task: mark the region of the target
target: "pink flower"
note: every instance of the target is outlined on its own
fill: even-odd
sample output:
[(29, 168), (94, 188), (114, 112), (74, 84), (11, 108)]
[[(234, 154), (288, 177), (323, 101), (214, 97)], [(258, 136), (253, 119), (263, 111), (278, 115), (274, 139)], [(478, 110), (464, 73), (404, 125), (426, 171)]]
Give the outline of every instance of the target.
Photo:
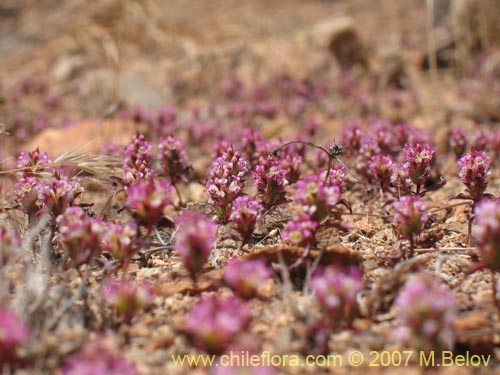
[(370, 159), (369, 168), (370, 173), (379, 184), (382, 190), (386, 190), (389, 188), (391, 181), (391, 177), (393, 173), (394, 167), (394, 160), (392, 156), (388, 155), (383, 155), (379, 154), (374, 156)]
[(158, 148), (159, 148), (161, 168), (163, 175), (168, 176), (173, 183), (182, 180), (186, 181), (190, 168), (187, 161), (187, 155), (181, 139), (169, 136), (161, 139)]
[(350, 267), (343, 269), (337, 266), (330, 266), (326, 268), (319, 268), (314, 274), (310, 282), (310, 286), (319, 301), (332, 321), (337, 322), (344, 319), (352, 319), (357, 304), (356, 299), (357, 294), (364, 286), (362, 274), (357, 267)]
[(29, 168), (23, 171), (23, 177), (33, 176), (34, 172), (44, 171), (44, 167), (52, 162), (47, 152), (40, 152), (38, 148), (34, 150), (29, 152), (21, 152), (17, 160), (17, 168)]
[(234, 222), (237, 230), (244, 242), (248, 242), (251, 238), (257, 223), (260, 219), (264, 210), (261, 204), (253, 198), (248, 196), (240, 196), (234, 200), (230, 217), (230, 221)]
[(219, 223), (227, 223), (231, 213), (231, 204), (238, 196), (242, 194), (245, 185), (244, 176), (248, 173), (249, 167), (248, 161), (242, 157), (239, 152), (229, 148), (225, 153), (214, 161), (209, 169), (209, 178), (206, 183), (206, 186), (209, 197), (209, 203), (213, 205), (217, 219)]
[(419, 143), (414, 144), (406, 143), (404, 150), (404, 166), (410, 179), (417, 186), (417, 194), (420, 193), (420, 189), (430, 178), (430, 173), (431, 165), (436, 149), (429, 144), (425, 144), (423, 145)]
[(296, 198), (297, 202), (303, 205), (304, 211), (309, 215), (311, 219), (319, 223), (328, 217), (331, 209), (338, 204), (342, 193), (341, 188), (330, 178), (326, 183), (323, 175), (321, 172), (316, 174), (306, 176), (301, 180), (297, 181)]
[(313, 220), (310, 216), (306, 214), (302, 214), (293, 218), (292, 220), (288, 222), (287, 226), (282, 233), (283, 239), (288, 243), (292, 245), (299, 246), (312, 246), (315, 242), (315, 234), (318, 227), (317, 221)]
[(111, 254), (114, 258), (118, 260), (125, 266), (138, 250), (136, 246), (137, 232), (137, 227), (133, 222), (129, 222), (123, 225), (122, 224), (108, 223), (106, 227), (106, 230), (103, 236), (103, 248)]
[(395, 301), (395, 306), (402, 326), (398, 332), (398, 335), (404, 343), (412, 346), (417, 350), (423, 350), (427, 351), (436, 350), (452, 350), (455, 339), (455, 335), (453, 323), (457, 313), (457, 307), (455, 299), (452, 292), (446, 287), (438, 282), (435, 278), (427, 274), (411, 275), (410, 277), (397, 297)]
[(30, 335), (29, 328), (15, 315), (9, 311), (4, 309), (0, 309), (0, 369), (4, 365), (13, 362), (16, 357), (16, 348), (19, 346), (24, 344), (28, 339)]
[(224, 279), (240, 297), (247, 300), (253, 298), (256, 294), (259, 287), (271, 276), (271, 272), (267, 267), (264, 261), (260, 260), (250, 260), (246, 261), (236, 260), (232, 259), (227, 266), (224, 275)]
[(58, 370), (57, 375), (81, 375), (85, 374), (100, 375), (140, 375), (135, 366), (113, 352), (101, 339), (87, 343), (80, 353), (71, 357), (67, 362), (64, 367)]
[(77, 267), (84, 263), (88, 263), (92, 257), (98, 254), (102, 251), (101, 244), (102, 237), (106, 229), (104, 223), (99, 218), (90, 218), (80, 207), (74, 206), (65, 210), (64, 214), (58, 216), (56, 220), (58, 227), (58, 233), (55, 237), (63, 247), (71, 259), (73, 266)]
[(468, 143), (468, 137), (466, 131), (463, 127), (457, 127), (452, 130), (449, 141), (449, 145), (451, 150), (457, 158), (461, 157), (466, 151)]
[(236, 297), (221, 298), (213, 294), (202, 296), (194, 307), (189, 315), (185, 324), (185, 331), (193, 340), (195, 345), (201, 349), (211, 354), (219, 354), (225, 351), (239, 333), (245, 331), (248, 327), (252, 319), (252, 315), (248, 306)]
[(475, 215), (477, 223), (475, 237), (479, 255), (481, 262), (487, 267), (493, 270), (500, 270), (500, 201), (487, 200), (479, 203), (475, 210)]
[(173, 192), (173, 187), (167, 180), (153, 179), (139, 181), (131, 184), (127, 189), (127, 204), (134, 212), (137, 223), (149, 229), (156, 225), (159, 220), (163, 217), (165, 208), (172, 203), (171, 196)]
[(107, 303), (115, 308), (119, 312), (124, 315), (126, 319), (130, 319), (134, 316), (136, 312), (149, 306), (152, 302), (154, 297), (149, 287), (145, 282), (137, 286), (133, 285), (129, 280), (121, 280), (109, 279), (104, 285), (101, 290), (101, 294), (103, 298)]
[(470, 153), (465, 154), (458, 160), (459, 168), (459, 176), (464, 185), (469, 196), (474, 201), (479, 201), (483, 195), (487, 187), (488, 181), (490, 174), (490, 159), (483, 150), (479, 150), (471, 149)]
[(417, 235), (422, 231), (424, 226), (428, 219), (428, 215), (425, 213), (426, 205), (419, 196), (404, 196), (393, 204), (395, 212), (394, 216), (394, 220), (398, 228), (401, 235), (405, 238), (409, 238)]
[(361, 141), (363, 137), (363, 131), (360, 123), (356, 121), (357, 122), (351, 122), (346, 124), (342, 129), (340, 133), (340, 144), (345, 145), (348, 155), (351, 155), (355, 153), (360, 149), (361, 145)]
[(184, 211), (177, 220), (179, 227), (174, 246), (174, 249), (181, 258), (185, 267), (193, 277), (199, 270), (200, 271), (207, 260), (212, 250), (215, 246), (217, 227), (215, 223), (206, 219), (204, 215), (191, 211)]
[(21, 248), (21, 239), (17, 232), (7, 227), (0, 224), (0, 270), (11, 262), (15, 262), (20, 257), (22, 253)]
[(280, 161), (276, 160), (268, 154), (266, 157), (261, 157), (252, 172), (252, 177), (259, 193), (260, 193), (262, 202), (265, 207), (271, 207), (285, 202), (285, 197), (286, 193), (285, 189), (289, 182), (287, 178), (287, 172), (283, 167)]
[(124, 170), (124, 181), (126, 185), (139, 180), (148, 179), (154, 175), (154, 171), (151, 169), (152, 147), (150, 143), (145, 139), (144, 135), (137, 133), (132, 139), (125, 149), (123, 158)]
[(33, 191), (36, 195), (36, 206), (40, 209), (47, 209), (56, 217), (64, 212), (66, 208), (74, 205), (76, 199), (82, 194), (84, 190), (77, 177), (61, 176), (60, 171), (55, 170), (50, 181), (38, 179), (33, 186)]

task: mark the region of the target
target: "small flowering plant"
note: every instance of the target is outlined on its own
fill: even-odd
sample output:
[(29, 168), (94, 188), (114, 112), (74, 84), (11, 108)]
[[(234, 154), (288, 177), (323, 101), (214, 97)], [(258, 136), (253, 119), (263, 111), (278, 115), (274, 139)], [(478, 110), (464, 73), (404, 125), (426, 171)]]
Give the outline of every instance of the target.
[(360, 149), (362, 140), (364, 135), (360, 123), (356, 121), (357, 122), (351, 122), (346, 124), (342, 129), (340, 133), (340, 143), (344, 145), (347, 149), (347, 156), (351, 156), (356, 153)]
[(164, 210), (167, 206), (172, 204), (171, 196), (174, 190), (170, 182), (166, 180), (156, 179), (149, 179), (147, 180), (139, 181), (131, 184), (127, 189), (127, 199), (126, 203), (128, 208), (132, 210), (134, 218), (139, 226), (143, 226), (150, 231), (164, 215)]
[(312, 174), (297, 182), (296, 199), (298, 203), (302, 204), (305, 212), (309, 215), (311, 219), (319, 223), (327, 218), (331, 209), (340, 202), (341, 192), (341, 188), (337, 185), (333, 183), (331, 179), (326, 181), (322, 173)]
[(259, 193), (261, 197), (262, 204), (267, 208), (269, 208), (286, 202), (286, 193), (285, 188), (289, 185), (289, 181), (287, 177), (287, 172), (283, 167), (280, 160), (275, 160), (271, 155), (259, 158), (259, 161), (252, 172), (252, 177)]
[(23, 177), (34, 176), (37, 171), (38, 172), (45, 170), (48, 165), (52, 162), (47, 152), (40, 152), (38, 147), (35, 150), (28, 152), (25, 151), (21, 152), (17, 160), (17, 167), (23, 169)]
[(206, 187), (209, 197), (209, 203), (213, 206), (215, 216), (218, 222), (224, 224), (228, 222), (231, 214), (231, 209), (232, 203), (236, 198), (242, 194), (245, 185), (244, 178), (249, 170), (249, 162), (241, 156), (239, 152), (229, 148), (223, 155), (217, 158), (212, 164), (209, 169), (209, 178), (206, 183)]
[(102, 375), (139, 375), (139, 373), (134, 365), (125, 360), (124, 358), (114, 353), (106, 343), (102, 339), (98, 339), (86, 344), (82, 350), (77, 354), (70, 357), (64, 366), (57, 371), (55, 375), (79, 375), (83, 374)]
[(185, 268), (188, 270), (192, 278), (195, 278), (196, 273), (200, 271), (207, 260), (212, 250), (215, 246), (217, 227), (216, 223), (209, 220), (202, 214), (194, 211), (185, 211), (179, 217), (176, 222), (179, 227), (174, 246), (174, 249), (181, 258)]
[(16, 202), (29, 216), (30, 221), (36, 216), (45, 213), (51, 214), (54, 219), (65, 211), (69, 207), (75, 205), (75, 201), (80, 197), (84, 190), (77, 177), (62, 176), (60, 170), (55, 170), (49, 180), (31, 176), (25, 176), (18, 180), (13, 189), (13, 195)]
[(139, 311), (149, 306), (152, 303), (154, 296), (146, 282), (136, 286), (131, 281), (124, 279), (118, 280), (114, 279), (110, 279), (106, 281), (101, 290), (101, 295), (106, 303), (114, 308), (128, 320), (129, 320)]
[(3, 268), (10, 264), (14, 263), (19, 258), (22, 253), (20, 250), (21, 248), (21, 239), (17, 232), (5, 226), (0, 225), (0, 276)]
[(497, 299), (497, 289), (495, 276), (495, 272), (500, 270), (500, 202), (497, 200), (483, 200), (476, 206), (475, 215), (477, 222), (477, 226), (475, 234), (475, 238), (479, 257), (479, 262), (472, 266), (470, 273), (483, 269), (489, 269), (491, 273), (492, 295), (496, 307), (500, 310), (500, 304)]
[(423, 229), (425, 224), (428, 220), (428, 216), (425, 212), (426, 206), (425, 202), (418, 196), (404, 196), (399, 199), (401, 200), (393, 202), (394, 214), (394, 221), (401, 237), (410, 240), (410, 256), (413, 255), (413, 251), (415, 246), (416, 237), (420, 234)]
[(369, 169), (370, 173), (378, 184), (382, 192), (388, 190), (391, 184), (391, 178), (393, 174), (395, 161), (393, 157), (389, 155), (378, 154), (373, 156), (370, 160), (369, 165)]
[(234, 200), (230, 217), (230, 221), (235, 223), (236, 229), (238, 232), (243, 243), (248, 243), (251, 239), (253, 233), (254, 233), (257, 222), (261, 219), (264, 209), (260, 202), (249, 196), (240, 196)]
[(289, 221), (286, 227), (282, 232), (282, 237), (288, 244), (296, 246), (302, 246), (308, 248), (315, 244), (315, 235), (318, 228), (318, 222), (312, 218), (307, 214), (300, 214), (302, 215), (296, 216)]
[(456, 197), (458, 198), (463, 199), (469, 199), (476, 203), (485, 196), (485, 191), (487, 187), (490, 174), (490, 159), (483, 150), (470, 149), (472, 150), (468, 153), (464, 154), (458, 161), (459, 169), (459, 176), (466, 189), (466, 195), (462, 194)]
[(453, 129), (450, 135), (449, 141), (449, 145), (450, 149), (458, 159), (466, 152), (468, 144), (468, 136), (466, 130), (462, 127), (458, 127)]
[(483, 150), (477, 150), (472, 148), (470, 152), (463, 155), (458, 161), (459, 167), (459, 176), (462, 182), (465, 186), (466, 194), (462, 193), (455, 196), (455, 199), (466, 199), (472, 201), (470, 212), (468, 214), (468, 228), (467, 243), (470, 239), (472, 230), (472, 223), (474, 219), (476, 205), (477, 205), (482, 198), (493, 198), (493, 195), (485, 193), (487, 187), (490, 174), (490, 159)]
[(404, 166), (410, 179), (416, 187), (416, 194), (422, 194), (422, 188), (430, 179), (431, 164), (435, 153), (435, 148), (429, 144), (423, 144), (419, 143), (413, 144), (407, 143), (404, 148)]
[(350, 323), (355, 316), (357, 309), (357, 302), (356, 298), (357, 294), (364, 286), (363, 278), (361, 273), (357, 267), (352, 267), (342, 268), (338, 266), (329, 266), (325, 268), (320, 268), (313, 274), (309, 285), (327, 314), (330, 320), (335, 324), (342, 321)]
[(16, 349), (27, 341), (30, 336), (30, 331), (26, 324), (10, 311), (0, 307), (0, 368), (15, 361), (17, 356), (16, 353)]
[(56, 239), (62, 247), (70, 259), (72, 267), (78, 267), (83, 264), (88, 263), (91, 259), (102, 251), (101, 243), (106, 227), (102, 220), (97, 218), (91, 218), (78, 206), (67, 208), (65, 212), (57, 217), (56, 220), (58, 231)]
[(186, 151), (182, 141), (180, 138), (176, 138), (172, 136), (168, 136), (164, 138), (161, 138), (158, 147), (160, 155), (160, 160), (161, 174), (168, 177), (173, 184), (181, 180), (183, 181), (187, 181), (187, 177), (190, 170), (191, 169), (188, 163)]
[(197, 347), (211, 354), (221, 354), (229, 347), (239, 333), (247, 329), (252, 319), (252, 314), (248, 306), (242, 301), (236, 297), (232, 297), (223, 298), (213, 294), (202, 296), (193, 308), (187, 319), (183, 330), (191, 339)]
[(411, 275), (395, 300), (395, 306), (401, 325), (396, 331), (396, 337), (405, 344), (419, 350), (428, 352), (433, 350), (438, 352), (452, 349), (455, 341), (455, 332), (453, 324), (457, 313), (457, 305), (452, 292), (430, 275), (426, 274)]
[(224, 280), (234, 291), (238, 296), (246, 300), (252, 299), (256, 296), (258, 289), (267, 279), (271, 277), (271, 272), (263, 260), (249, 260), (245, 261), (233, 259), (227, 264), (224, 276)]
[(486, 200), (480, 202), (476, 208), (476, 216), (477, 224), (475, 236), (478, 251), (480, 259), (483, 265), (492, 270), (496, 271), (500, 270), (500, 201), (490, 201)]
[(113, 223), (107, 223), (105, 232), (102, 238), (103, 244), (103, 249), (112, 255), (120, 263), (121, 267), (126, 268), (129, 262), (139, 249), (137, 246), (138, 230), (136, 224), (131, 221), (125, 224)]
[(145, 138), (143, 134), (137, 133), (126, 147), (123, 156), (124, 171), (123, 172), (123, 180), (126, 186), (138, 180), (148, 179), (154, 175), (154, 171), (151, 167), (152, 153), (152, 146)]

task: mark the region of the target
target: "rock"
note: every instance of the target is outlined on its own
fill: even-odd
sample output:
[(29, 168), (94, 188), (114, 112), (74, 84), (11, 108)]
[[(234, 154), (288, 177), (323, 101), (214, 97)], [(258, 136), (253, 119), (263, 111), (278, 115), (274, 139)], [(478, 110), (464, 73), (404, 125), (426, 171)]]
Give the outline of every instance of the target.
[(99, 70), (87, 73), (80, 88), (81, 98), (81, 111), (87, 116), (101, 116), (107, 113), (110, 107), (120, 104), (129, 107), (139, 106), (149, 110), (157, 108), (165, 104), (168, 96), (159, 86), (140, 75), (127, 75), (119, 76), (116, 72), (111, 69), (97, 69)]
[(337, 17), (323, 21), (315, 26), (313, 32), (313, 37), (314, 43), (324, 48), (328, 48), (331, 53), (335, 56), (340, 66), (345, 69), (351, 68), (354, 65), (359, 64), (365, 66), (367, 62), (366, 49), (357, 28), (354, 20), (349, 17)]
[(62, 82), (67, 80), (73, 77), (84, 65), (84, 60), (82, 56), (78, 55), (69, 55), (65, 54), (57, 59), (51, 69), (50, 73), (52, 77), (55, 82)]
[(99, 152), (102, 148), (106, 141), (112, 141), (123, 145), (129, 142), (134, 133), (141, 130), (137, 125), (129, 121), (115, 120), (106, 120), (102, 121), (92, 120), (84, 120), (74, 125), (63, 129), (47, 128), (41, 132), (27, 144), (23, 145), (22, 150), (33, 150), (38, 147), (43, 151), (47, 151), (52, 158), (57, 157), (66, 152), (71, 151), (78, 150), (82, 152)]
[(119, 78), (119, 90), (118, 94), (121, 100), (128, 106), (140, 106), (147, 109), (154, 109), (166, 104), (166, 94), (159, 86), (141, 76), (133, 75), (124, 75)]

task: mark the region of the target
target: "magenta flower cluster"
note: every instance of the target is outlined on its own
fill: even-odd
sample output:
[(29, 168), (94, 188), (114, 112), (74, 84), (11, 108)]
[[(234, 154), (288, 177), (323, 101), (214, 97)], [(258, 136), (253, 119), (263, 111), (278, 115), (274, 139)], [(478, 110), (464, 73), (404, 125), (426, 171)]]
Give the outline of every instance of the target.
[(239, 152), (229, 148), (224, 154), (216, 159), (209, 168), (209, 178), (206, 183), (206, 186), (209, 197), (209, 202), (213, 207), (215, 211), (215, 215), (219, 223), (227, 223), (231, 214), (231, 209), (232, 203), (238, 196), (242, 194), (245, 184), (244, 177), (249, 171), (249, 162), (241, 156)]
[(57, 241), (60, 243), (64, 250), (71, 260), (72, 265), (75, 267), (88, 262), (102, 251), (101, 243), (103, 234), (106, 230), (106, 227), (102, 220), (97, 218), (91, 218), (84, 212), (82, 208), (76, 206), (70, 207), (62, 214), (57, 217), (56, 220), (58, 227), (58, 233), (56, 236)]
[(170, 182), (166, 180), (156, 179), (150, 179), (135, 182), (129, 185), (127, 189), (127, 206), (133, 211), (135, 219), (138, 225), (151, 229), (162, 217), (167, 206), (172, 204), (171, 197), (174, 191)]
[(292, 218), (287, 224), (286, 228), (282, 232), (282, 236), (285, 241), (286, 242), (291, 245), (308, 247), (315, 244), (315, 234), (318, 228), (318, 222), (310, 217), (310, 215), (306, 214), (302, 214)]
[(283, 167), (280, 160), (277, 160), (270, 155), (263, 157), (261, 157), (252, 172), (252, 177), (259, 193), (262, 204), (266, 207), (271, 207), (285, 202), (286, 201), (285, 197), (286, 193), (285, 189), (289, 184), (287, 172)]
[(26, 176), (19, 179), (14, 186), (13, 194), (16, 201), (23, 209), (29, 215), (37, 214), (43, 212), (51, 213), (55, 217), (63, 213), (65, 209), (73, 205), (78, 197), (82, 194), (84, 190), (77, 177), (62, 176), (57, 169), (53, 174), (50, 180), (30, 176)]
[(338, 266), (331, 266), (324, 268), (319, 268), (313, 275), (310, 281), (310, 286), (316, 297), (334, 325), (342, 321), (350, 321), (354, 316), (357, 306), (357, 294), (361, 291), (364, 286), (363, 278), (361, 273), (358, 268), (352, 267), (342, 268)]
[(500, 201), (491, 200), (480, 201), (475, 210), (475, 214), (477, 225), (475, 235), (476, 243), (481, 263), (488, 268), (495, 271), (500, 270)]
[(454, 153), (457, 158), (459, 158), (466, 152), (468, 144), (468, 137), (466, 132), (463, 127), (458, 127), (453, 129), (450, 135), (449, 142), (450, 151)]
[(162, 175), (167, 176), (173, 184), (180, 180), (187, 181), (187, 177), (190, 169), (187, 159), (187, 154), (181, 139), (172, 136), (168, 136), (165, 138), (161, 138), (158, 146), (160, 157), (160, 164)]
[(122, 357), (114, 353), (102, 339), (97, 339), (86, 344), (82, 350), (78, 354), (71, 356), (64, 366), (56, 372), (56, 375), (79, 375), (83, 374), (102, 375), (139, 375), (139, 373), (134, 365), (130, 363)]
[(389, 189), (391, 183), (391, 179), (393, 175), (395, 162), (393, 157), (389, 155), (378, 154), (373, 156), (370, 160), (369, 165), (369, 171), (375, 180), (379, 185), (380, 189), (384, 191)]
[(0, 273), (3, 269), (3, 267), (7, 266), (9, 263), (12, 264), (19, 258), (22, 253), (21, 248), (21, 239), (16, 231), (0, 224)]
[(126, 267), (129, 262), (138, 250), (136, 243), (138, 232), (136, 224), (131, 221), (125, 224), (113, 223), (107, 223), (105, 232), (102, 239), (104, 250), (111, 254), (114, 259), (118, 260), (123, 267)]
[(255, 297), (259, 288), (265, 281), (271, 277), (271, 272), (263, 260), (248, 260), (246, 261), (234, 259), (227, 264), (224, 275), (224, 279), (226, 282), (238, 296), (246, 300), (251, 299)]
[(152, 146), (145, 138), (143, 134), (137, 133), (126, 147), (123, 156), (123, 166), (124, 164), (123, 177), (124, 183), (127, 185), (139, 180), (149, 179), (150, 177), (154, 176), (154, 172), (151, 167), (152, 153)]
[(235, 223), (236, 228), (243, 242), (247, 244), (255, 230), (257, 222), (261, 219), (264, 209), (260, 202), (249, 196), (240, 196), (235, 199), (232, 206), (230, 218), (230, 221)]
[(17, 160), (17, 168), (27, 168), (23, 170), (23, 176), (33, 176), (34, 172), (38, 172), (44, 170), (45, 166), (49, 165), (52, 161), (49, 156), (47, 152), (40, 152), (38, 148), (30, 152), (22, 151)]
[(334, 183), (332, 179), (327, 180), (326, 182), (323, 173), (308, 175), (301, 180), (297, 181), (296, 200), (298, 203), (302, 204), (304, 212), (309, 215), (311, 219), (319, 223), (326, 219), (329, 215), (330, 210), (339, 203), (340, 197), (342, 192), (340, 187)]
[(423, 144), (417, 143), (413, 145), (409, 143), (405, 145), (404, 152), (404, 166), (410, 179), (416, 187), (416, 193), (419, 194), (421, 189), (430, 178), (431, 165), (435, 152), (435, 148), (429, 144)]
[(452, 292), (430, 275), (426, 274), (410, 275), (410, 277), (398, 295), (395, 301), (395, 306), (401, 326), (396, 330), (396, 337), (406, 345), (428, 352), (432, 350), (439, 351), (452, 349), (454, 344), (456, 335), (453, 324), (457, 313), (457, 305)]
[(0, 369), (2, 369), (4, 365), (11, 363), (17, 359), (16, 351), (19, 346), (24, 345), (30, 336), (30, 331), (26, 324), (19, 319), (18, 317), (8, 310), (0, 308)]
[(201, 297), (192, 310), (188, 317), (184, 327), (185, 331), (197, 347), (211, 354), (221, 354), (231, 345), (239, 333), (245, 331), (248, 327), (252, 319), (252, 315), (248, 306), (236, 297), (222, 298), (212, 294)]
[(475, 202), (479, 201), (482, 197), (486, 190), (490, 173), (490, 159), (484, 151), (473, 149), (468, 153), (464, 154), (458, 161), (459, 167), (459, 176), (466, 189), (469, 199), (471, 199)]
[(124, 279), (119, 280), (113, 279), (108, 279), (101, 288), (101, 295), (106, 303), (113, 307), (128, 320), (132, 318), (138, 311), (147, 307), (152, 303), (154, 296), (149, 286), (145, 283), (140, 284), (136, 286), (131, 281)]
[(189, 271), (190, 274), (193, 278), (197, 272), (201, 270), (215, 246), (217, 227), (215, 223), (207, 219), (203, 214), (192, 211), (185, 211), (179, 217), (176, 222), (179, 227), (174, 246), (174, 249), (181, 258), (185, 268)]
[(426, 203), (418, 196), (404, 196), (399, 199), (401, 200), (393, 202), (394, 214), (394, 222), (398, 230), (401, 237), (410, 240), (411, 254), (413, 251), (415, 238), (420, 234), (423, 229), (425, 224), (428, 220), (428, 216), (425, 211), (426, 209)]

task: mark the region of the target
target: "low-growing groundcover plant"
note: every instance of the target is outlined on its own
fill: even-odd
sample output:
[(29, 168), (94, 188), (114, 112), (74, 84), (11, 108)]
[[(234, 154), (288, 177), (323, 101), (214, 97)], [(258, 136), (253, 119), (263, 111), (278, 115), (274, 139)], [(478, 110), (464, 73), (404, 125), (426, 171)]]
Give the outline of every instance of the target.
[(78, 353), (69, 358), (66, 364), (55, 373), (58, 375), (78, 375), (83, 374), (106, 375), (138, 375), (140, 374), (134, 365), (121, 356), (112, 351), (101, 338), (90, 342)]
[(485, 193), (487, 187), (490, 174), (490, 159), (483, 150), (477, 150), (472, 148), (470, 152), (465, 154), (458, 160), (459, 170), (459, 176), (462, 182), (465, 186), (466, 193), (457, 194), (456, 198), (471, 200), (472, 202), (471, 208), (468, 217), (468, 234), (467, 241), (468, 243), (471, 236), (472, 225), (475, 209), (480, 200), (484, 198), (491, 198), (493, 195)]
[(232, 344), (239, 334), (247, 329), (252, 319), (252, 314), (250, 308), (241, 300), (235, 297), (222, 298), (212, 294), (201, 297), (192, 310), (187, 318), (184, 329), (186, 333), (196, 346), (210, 354), (221, 354)]
[(412, 256), (414, 251), (416, 238), (421, 232), (425, 224), (428, 219), (428, 215), (425, 211), (426, 206), (424, 201), (417, 195), (413, 196), (402, 196), (399, 201), (395, 201), (393, 205), (394, 211), (394, 219), (395, 225), (401, 237), (409, 240), (410, 244), (410, 251), (409, 256)]
[(492, 295), (494, 303), (499, 310), (500, 304), (497, 298), (497, 284), (495, 276), (495, 272), (500, 271), (500, 201), (484, 200), (477, 205), (475, 214), (477, 222), (477, 226), (475, 236), (479, 258), (479, 262), (472, 267), (471, 271), (486, 269), (490, 270), (491, 274)]
[[(249, 82), (238, 76), (237, 67), (218, 82), (199, 80), (195, 83), (172, 79), (172, 91), (179, 96), (177, 104), (151, 110), (138, 106), (109, 114), (112, 121), (131, 121), (138, 130), (128, 142), (106, 145), (106, 155), (51, 155), (38, 147), (11, 159), (11, 170), (0, 170), (0, 365), (5, 373), (30, 372), (69, 374), (136, 374), (148, 366), (147, 373), (169, 373), (170, 354), (211, 354), (219, 362), (223, 354), (268, 350), (299, 355), (345, 353), (360, 346), (375, 351), (398, 345), (419, 350), (453, 350), (457, 339), (473, 351), (478, 348), (454, 324), (458, 314), (484, 313), (484, 305), (463, 302), (461, 278), (469, 260), (462, 252), (477, 258), (468, 272), (485, 269), (491, 274), (491, 286), (496, 305), (496, 276), (499, 269), (499, 233), (497, 168), (492, 157), (500, 155), (500, 132), (483, 129), (469, 133), (457, 127), (445, 141), (451, 152), (446, 156), (426, 131), (406, 123), (392, 123), (386, 116), (375, 97), (387, 93), (374, 78), (343, 71), (339, 77), (326, 66), (299, 78), (287, 73)], [(26, 97), (42, 94), (49, 113), (65, 96), (54, 96), (32, 79), (18, 85), (14, 93), (5, 96), (9, 106), (23, 107)], [(42, 116), (27, 121), (9, 112), (9, 126), (18, 141), (33, 133), (47, 126)], [(446, 200), (451, 196), (471, 201), (468, 224), (474, 240), (466, 248), (461, 232), (464, 215)], [(266, 366), (251, 368), (200, 368), (199, 373), (281, 373), (287, 371)], [(394, 265), (383, 265), (376, 253), (400, 247), (410, 245)], [(336, 127), (353, 108), (361, 119)], [(391, 99), (396, 105), (408, 90), (391, 88)], [(275, 122), (287, 125), (282, 138), (273, 137)], [(488, 326), (495, 330), (499, 318), (488, 313)], [(444, 162), (455, 157), (459, 160), (452, 172)], [(465, 187), (464, 194), (454, 190), (461, 181)], [(446, 185), (441, 170), (453, 184)], [(185, 367), (171, 372), (190, 373)]]
[(457, 313), (457, 305), (452, 292), (429, 274), (416, 274), (409, 277), (406, 283), (396, 298), (395, 306), (401, 325), (395, 332), (395, 336), (406, 345), (426, 352), (435, 351), (439, 356), (442, 350), (451, 350), (454, 345), (456, 335), (453, 323)]
[(30, 331), (27, 325), (23, 321), (10, 311), (5, 309), (0, 309), (0, 368), (11, 363), (15, 362), (17, 358), (16, 349), (20, 346), (26, 343), (30, 336)]

